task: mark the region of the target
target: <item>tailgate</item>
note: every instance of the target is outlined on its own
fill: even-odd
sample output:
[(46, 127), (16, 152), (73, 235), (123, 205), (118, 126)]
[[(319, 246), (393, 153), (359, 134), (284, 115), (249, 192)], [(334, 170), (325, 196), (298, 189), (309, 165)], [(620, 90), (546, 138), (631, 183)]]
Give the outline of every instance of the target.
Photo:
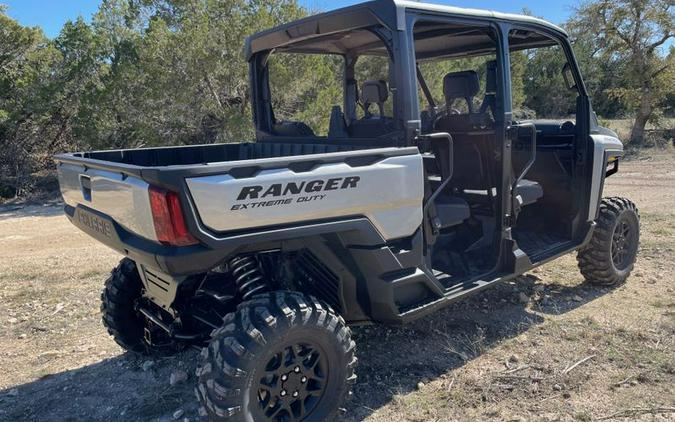
[(85, 206), (109, 217), (125, 229), (142, 237), (151, 240), (157, 241), (153, 222), (148, 191), (149, 184), (136, 177), (112, 171), (91, 168), (84, 165), (65, 162), (60, 162), (57, 168), (60, 188), (65, 203), (75, 209), (79, 204)]

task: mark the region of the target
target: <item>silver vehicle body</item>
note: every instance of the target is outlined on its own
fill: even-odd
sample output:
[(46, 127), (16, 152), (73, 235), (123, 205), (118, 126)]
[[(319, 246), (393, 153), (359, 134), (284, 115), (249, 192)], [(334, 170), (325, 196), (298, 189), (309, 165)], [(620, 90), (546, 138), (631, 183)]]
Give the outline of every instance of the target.
[[(366, 216), (378, 230), (384, 239), (393, 239), (411, 235), (421, 225), (423, 192), (422, 177), (422, 157), (417, 154), (389, 158), (365, 167), (355, 169), (344, 163), (323, 164), (308, 172), (296, 173), (287, 168), (265, 170), (256, 175), (254, 182), (264, 188), (257, 197), (238, 200), (238, 196), (244, 187), (252, 185), (250, 179), (236, 179), (227, 174), (189, 178), (187, 184), (200, 219), (207, 228), (217, 232), (252, 228), (358, 215)], [(310, 186), (314, 189), (304, 189), (298, 194), (289, 193), (285, 188), (290, 182), (298, 186)], [(357, 173), (359, 180), (352, 186), (344, 188), (345, 179)], [(280, 186), (281, 195), (264, 197), (264, 192), (273, 191)], [(319, 186), (312, 181), (325, 181), (333, 186)]]
[(61, 193), (65, 203), (73, 208), (81, 204), (105, 214), (109, 216), (124, 228), (154, 242), (157, 240), (151, 212), (148, 190), (149, 184), (139, 178), (122, 173), (88, 167), (83, 164), (62, 163), (58, 167), (58, 176)]
[[(226, 171), (206, 176), (186, 177), (186, 182), (191, 201), (191, 209), (206, 231), (225, 237), (233, 231), (365, 215), (386, 241), (408, 236), (418, 229), (422, 220), (423, 178), (422, 158), (415, 148), (385, 148), (358, 151), (246, 160), (248, 166), (266, 165), (268, 168), (249, 178), (235, 178)], [(97, 160), (82, 159), (81, 164), (63, 163), (58, 166), (59, 183), (64, 200), (71, 207), (82, 205), (111, 217), (114, 221), (126, 229), (149, 240), (157, 240), (151, 214), (147, 182), (124, 173), (94, 168)], [(403, 155), (386, 157), (369, 165), (353, 167), (343, 161), (321, 164), (308, 171), (296, 172), (288, 168), (289, 164), (304, 161), (312, 162), (320, 158), (348, 159), (383, 152)], [(237, 199), (243, 187), (259, 184), (263, 189), (253, 198)], [(342, 189), (345, 179), (358, 176), (355, 186)], [(302, 188), (300, 193), (293, 193), (286, 188), (289, 183)], [(185, 171), (187, 166), (166, 166), (165, 171), (173, 167)], [(235, 163), (220, 162), (211, 164), (222, 166)], [(272, 195), (278, 186), (280, 194)], [(140, 171), (139, 166), (127, 166)], [(204, 168), (202, 164), (194, 166)]]
[(593, 142), (593, 160), (591, 190), (591, 199), (589, 203), (589, 209), (587, 221), (593, 221), (597, 218), (598, 208), (602, 194), (607, 165), (614, 160), (623, 155), (623, 145), (617, 136), (611, 136), (614, 134), (601, 134), (592, 134), (591, 138)]

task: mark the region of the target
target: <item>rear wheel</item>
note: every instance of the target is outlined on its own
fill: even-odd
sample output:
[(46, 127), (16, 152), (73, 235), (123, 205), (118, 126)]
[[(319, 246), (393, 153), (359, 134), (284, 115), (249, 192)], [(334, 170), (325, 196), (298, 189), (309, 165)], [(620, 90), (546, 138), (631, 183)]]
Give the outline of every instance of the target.
[(102, 321), (108, 332), (114, 339), (116, 343), (124, 349), (138, 354), (166, 356), (182, 350), (182, 345), (167, 338), (159, 344), (149, 344), (147, 340), (146, 329), (155, 332), (159, 331), (155, 327), (149, 326), (144, 316), (137, 311), (138, 302), (142, 299), (142, 282), (134, 261), (124, 257), (112, 271), (101, 294), (101, 305)]
[(276, 292), (258, 296), (240, 305), (237, 311), (226, 316), (222, 327), (214, 331), (210, 345), (203, 349), (197, 371), (198, 385), (196, 392), (204, 413), (213, 419), (224, 419), (238, 421), (322, 421), (335, 419), (342, 401), (350, 393), (350, 386), (355, 379), (354, 370), (356, 363), (355, 344), (343, 319), (328, 306), (314, 298), (293, 292)]
[(589, 243), (579, 251), (577, 259), (582, 274), (588, 282), (605, 285), (612, 285), (624, 282), (628, 277), (634, 266), (639, 244), (639, 216), (637, 208), (629, 199), (613, 197), (603, 199), (600, 206), (600, 211), (595, 230)]

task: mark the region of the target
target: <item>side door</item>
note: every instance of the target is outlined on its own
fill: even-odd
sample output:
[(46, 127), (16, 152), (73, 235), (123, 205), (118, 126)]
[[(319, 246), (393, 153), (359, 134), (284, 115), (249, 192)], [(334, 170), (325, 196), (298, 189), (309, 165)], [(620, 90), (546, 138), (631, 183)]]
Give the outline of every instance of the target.
[[(509, 181), (504, 179), (506, 166), (511, 165), (503, 160), (511, 156), (506, 151), (506, 128), (505, 99), (510, 98), (505, 85), (507, 57), (503, 52), (505, 45), (498, 24), (494, 20), (412, 10), (408, 11), (406, 24), (408, 57), (405, 61), (408, 71), (410, 100), (408, 101), (409, 119), (418, 123), (417, 136), (410, 139), (410, 143), (418, 147), (423, 153), (427, 191), (425, 206), (433, 213), (434, 206), (442, 224), (435, 224), (434, 215), (424, 217), (437, 229), (425, 231), (427, 243), (433, 244), (435, 235), (442, 235), (464, 224), (466, 227), (478, 220), (479, 229), (468, 232), (463, 240), (467, 251), (490, 257), (484, 267), (493, 272), (501, 266), (501, 239), (509, 235), (503, 231), (506, 211)], [(445, 218), (443, 204), (456, 203), (467, 206), (462, 218)], [(442, 205), (435, 207), (434, 200)]]
[[(511, 121), (508, 133), (511, 144), (511, 186), (512, 224), (521, 226), (535, 223), (549, 227), (563, 227), (561, 237), (572, 239), (576, 237), (581, 225), (582, 215), (588, 206), (588, 182), (590, 102), (571, 48), (565, 34), (537, 25), (509, 24), (503, 26), (507, 46), (504, 50), (508, 56), (508, 83), (510, 91), (507, 114)], [(537, 185), (541, 190), (539, 198), (526, 198), (524, 186)]]

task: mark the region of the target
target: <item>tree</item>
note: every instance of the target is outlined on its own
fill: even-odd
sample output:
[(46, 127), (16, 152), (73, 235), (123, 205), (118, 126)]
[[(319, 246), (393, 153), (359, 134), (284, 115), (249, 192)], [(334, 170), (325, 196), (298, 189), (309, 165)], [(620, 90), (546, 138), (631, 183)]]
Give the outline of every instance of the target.
[[(294, 0), (275, 1), (209, 0), (105, 0), (91, 23), (105, 46), (105, 62), (110, 64), (97, 100), (91, 103), (91, 117), (83, 129), (98, 148), (115, 147), (119, 148), (160, 145), (242, 141), (253, 137), (248, 96), (248, 65), (242, 53), (245, 37), (262, 29), (304, 16), (305, 12)], [(308, 75), (311, 68), (302, 68)]]
[(53, 74), (52, 69), (61, 59), (60, 53), (50, 44), (40, 29), (23, 27), (4, 13), (4, 9), (0, 9), (0, 196), (17, 196), (22, 194), (27, 185), (29, 174), (42, 168), (48, 159), (45, 153), (44, 141), (53, 137), (55, 126), (50, 124), (50, 101), (49, 82)]
[(576, 10), (577, 16), (571, 21), (569, 26), (574, 34), (594, 34), (595, 49), (593, 53), (606, 62), (610, 62), (620, 70), (616, 86), (605, 90), (605, 94), (620, 101), (635, 117), (629, 141), (638, 146), (643, 144), (646, 123), (656, 117), (656, 110), (672, 89), (675, 78), (675, 54), (664, 55), (661, 48), (675, 35), (675, 12), (672, 0), (601, 0), (584, 4)]
[[(237, 141), (248, 140), (253, 136), (248, 95), (248, 64), (243, 54), (244, 39), (250, 34), (306, 15), (306, 11), (294, 0), (103, 0), (90, 25), (81, 19), (66, 23), (56, 39), (48, 40), (39, 29), (23, 27), (5, 14), (6, 7), (0, 6), (0, 197), (20, 195), (29, 191), (37, 173), (52, 167), (51, 154), (66, 150), (82, 150)], [(307, 66), (293, 67), (293, 63), (284, 63), (288, 71), (307, 83), (295, 88), (290, 80), (279, 86), (289, 103), (302, 104), (303, 118), (328, 114), (330, 109), (326, 96), (342, 92), (337, 88), (321, 89), (320, 75), (326, 75), (330, 61), (306, 57)]]

